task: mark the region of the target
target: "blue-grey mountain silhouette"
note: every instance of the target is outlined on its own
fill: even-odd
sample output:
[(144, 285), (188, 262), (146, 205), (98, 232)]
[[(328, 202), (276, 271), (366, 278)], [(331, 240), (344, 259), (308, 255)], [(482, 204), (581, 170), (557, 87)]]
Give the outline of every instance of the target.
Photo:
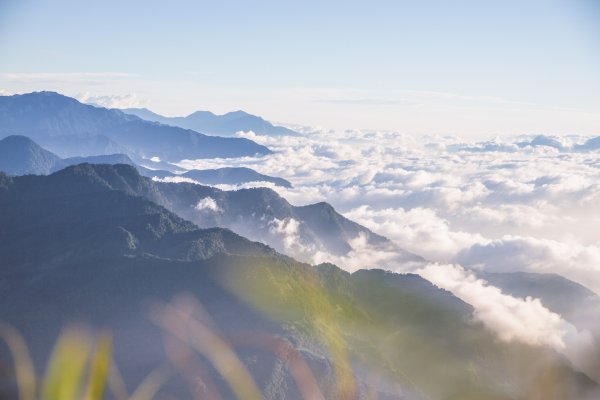
[(258, 135), (273, 136), (299, 136), (299, 133), (287, 128), (280, 126), (276, 126), (260, 117), (241, 111), (230, 112), (222, 115), (217, 115), (208, 111), (197, 111), (185, 117), (166, 117), (155, 113), (145, 108), (132, 108), (128, 109), (123, 109), (123, 112), (134, 115), (146, 120), (193, 130), (213, 135), (224, 136), (232, 136), (241, 131), (246, 132), (251, 131)]
[(48, 174), (66, 166), (62, 159), (53, 153), (44, 149), (28, 137), (16, 135), (11, 135), (0, 140), (0, 170), (10, 175), (41, 174)]
[(222, 138), (204, 135), (195, 131), (146, 121), (118, 110), (104, 108), (83, 104), (72, 98), (52, 92), (37, 92), (28, 94), (9, 96), (0, 96), (0, 137), (16, 134), (29, 136), (45, 148), (63, 157), (124, 153), (138, 157), (156, 157), (169, 161), (178, 161), (182, 159), (191, 159), (221, 157), (257, 156), (271, 153), (268, 149), (249, 140), (241, 138)]
[(585, 152), (586, 151), (594, 151), (600, 149), (600, 136), (588, 139), (585, 143), (578, 145), (574, 145), (574, 150), (579, 151)]
[(252, 169), (244, 167), (223, 167), (225, 168), (198, 170), (191, 170), (181, 174), (181, 176), (192, 179), (201, 183), (209, 185), (227, 184), (234, 185), (252, 182), (269, 182), (282, 187), (291, 188), (292, 184), (285, 179), (261, 174)]
[[(17, 135), (12, 135), (0, 140), (0, 170), (10, 175), (21, 175), (30, 174), (43, 175), (51, 173), (70, 165), (75, 165), (84, 163), (97, 164), (125, 164), (135, 166), (142, 176), (162, 178), (180, 176), (192, 179), (207, 185), (217, 185), (221, 184), (236, 185), (253, 182), (269, 182), (279, 186), (291, 188), (291, 183), (285, 179), (261, 174), (249, 168), (239, 167), (230, 167), (202, 170), (191, 170), (184, 173), (178, 174), (166, 170), (152, 169), (136, 164), (127, 154), (111, 154), (94, 156), (72, 157), (62, 159), (55, 154), (44, 149), (28, 137)], [(147, 163), (148, 159), (141, 162)]]

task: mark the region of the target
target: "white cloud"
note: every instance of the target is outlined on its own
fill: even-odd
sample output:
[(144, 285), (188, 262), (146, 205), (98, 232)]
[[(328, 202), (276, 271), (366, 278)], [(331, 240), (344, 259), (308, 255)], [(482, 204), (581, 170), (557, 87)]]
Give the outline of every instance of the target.
[[(317, 248), (302, 252), (292, 246), (298, 238), (288, 226), (288, 254), (315, 263), (330, 261), (348, 270), (377, 267), (401, 272), (418, 270), (423, 264), (406, 261), (398, 247), (443, 264), (458, 263), (467, 268), (506, 272), (521, 271), (558, 274), (600, 293), (600, 243), (597, 228), (600, 224), (600, 162), (596, 153), (568, 152), (569, 146), (584, 142), (589, 138), (576, 136), (554, 140), (564, 148), (560, 151), (552, 146), (520, 146), (519, 143), (534, 140), (534, 136), (496, 138), (484, 143), (468, 143), (451, 136), (431, 136), (418, 139), (406, 134), (390, 132), (355, 131), (338, 132), (304, 129), (311, 134), (304, 137), (272, 138), (261, 136), (252, 138), (276, 152), (260, 159), (252, 158), (200, 160), (184, 160), (179, 165), (185, 168), (215, 168), (227, 166), (247, 166), (265, 174), (286, 178), (295, 184), (292, 189), (269, 186), (297, 206), (326, 200), (349, 218), (392, 240), (394, 245), (383, 248), (368, 245), (363, 237), (353, 238), (350, 252), (341, 256), (332, 255)], [(426, 277), (445, 285), (452, 285), (454, 292), (477, 309), (477, 317), (506, 339), (551, 345), (574, 359), (591, 347), (589, 338), (535, 299), (516, 299), (477, 279), (460, 267), (446, 267), (438, 274), (431, 268)], [(582, 310), (583, 317), (594, 314)], [(237, 187), (222, 185), (223, 190)]]
[(543, 306), (540, 300), (529, 297), (524, 299), (518, 299), (505, 294), (498, 288), (488, 285), (486, 281), (479, 279), (459, 266), (455, 265), (448, 265), (432, 264), (418, 270), (419, 274), (439, 287), (447, 290), (474, 307), (475, 311), (475, 317), (491, 330), (497, 333), (500, 339), (506, 341), (518, 340), (533, 345), (548, 345), (562, 351), (565, 347), (564, 336), (566, 332), (565, 323), (558, 314), (551, 312)]
[(313, 253), (309, 261), (314, 264), (318, 264), (327, 262), (335, 264), (346, 270), (351, 272), (361, 269), (370, 269), (377, 268), (399, 272), (409, 272), (423, 265), (423, 261), (391, 244), (376, 245), (370, 244), (365, 233), (361, 233), (356, 237), (347, 241), (351, 248), (349, 252), (343, 255), (334, 255), (322, 250)]
[(119, 109), (132, 108), (137, 108), (142, 106), (147, 102), (142, 100), (135, 94), (113, 95), (93, 95), (89, 93), (82, 93), (75, 96), (80, 102), (95, 105), (107, 108), (115, 108)]
[(367, 206), (361, 206), (344, 213), (346, 217), (364, 225), (391, 239), (401, 247), (432, 261), (444, 262), (455, 256), (460, 250), (486, 240), (479, 235), (460, 231), (451, 231), (448, 221), (440, 218), (433, 209), (415, 208), (407, 211), (401, 208), (391, 208), (375, 210)]
[[(597, 154), (561, 151), (550, 146), (518, 146), (521, 141), (532, 141), (535, 137), (511, 137), (497, 138), (485, 143), (467, 143), (455, 137), (430, 136), (419, 139), (401, 133), (356, 131), (337, 132), (305, 129), (311, 134), (304, 137), (272, 138), (261, 136), (253, 139), (270, 147), (276, 153), (260, 158), (185, 160), (178, 164), (184, 168), (215, 168), (229, 166), (247, 166), (265, 174), (286, 178), (294, 184), (293, 188), (270, 187), (297, 206), (326, 200), (347, 217), (392, 240), (393, 246), (372, 246), (361, 236), (350, 240), (351, 249), (346, 255), (333, 255), (318, 248), (304, 248), (298, 232), (301, 228), (292, 224), (277, 226), (284, 238), (280, 250), (309, 263), (332, 262), (348, 270), (377, 267), (400, 272), (419, 271), (424, 277), (449, 290), (475, 308), (475, 317), (502, 339), (549, 346), (562, 352), (581, 370), (596, 378), (599, 370), (588, 357), (598, 353), (591, 334), (581, 328), (595, 329), (596, 324), (588, 319), (596, 312), (583, 306), (575, 315), (563, 316), (577, 326), (570, 324), (535, 298), (515, 298), (479, 279), (465, 269), (505, 272), (522, 271), (538, 273), (555, 273), (600, 293), (600, 207), (600, 160)], [(399, 249), (406, 250), (443, 265), (424, 267), (425, 263), (408, 259)], [(575, 136), (556, 141), (565, 148), (586, 141), (586, 137)], [(221, 189), (235, 189), (239, 187), (222, 185)]]
[(200, 211), (210, 211), (214, 213), (219, 213), (223, 211), (214, 199), (210, 197), (206, 197), (202, 199), (198, 201), (198, 203), (193, 207), (197, 210)]
[(270, 233), (279, 238), (284, 251), (288, 254), (295, 256), (303, 260), (317, 249), (310, 247), (301, 240), (300, 226), (302, 224), (297, 220), (293, 218), (289, 218), (279, 219), (275, 218), (268, 223)]
[(454, 260), (464, 265), (498, 272), (525, 271), (541, 273), (555, 273), (588, 287), (600, 295), (600, 246), (596, 245), (585, 246), (577, 243), (566, 243), (545, 239), (526, 237), (509, 236), (484, 244), (476, 244), (461, 251)]
[[(491, 143), (516, 149), (511, 153), (483, 151), (472, 152), (456, 151), (453, 146), (478, 147), (453, 137), (428, 137), (417, 139), (409, 135), (391, 132), (353, 131), (338, 132), (318, 131), (306, 137), (273, 138), (262, 136), (255, 139), (275, 150), (274, 154), (260, 158), (185, 160), (178, 164), (184, 168), (215, 168), (227, 166), (247, 166), (265, 174), (284, 177), (295, 184), (292, 189), (270, 186), (293, 204), (300, 205), (326, 200), (347, 216), (392, 239), (400, 246), (435, 261), (450, 262), (462, 251), (476, 244), (483, 245), (510, 236), (538, 239), (585, 246), (598, 246), (597, 226), (600, 222), (600, 212), (596, 206), (600, 201), (600, 160), (581, 153), (564, 153), (533, 147), (520, 148), (514, 144), (533, 138), (519, 137), (496, 138)], [(587, 138), (573, 137), (562, 142), (584, 142)]]
[(158, 182), (177, 183), (183, 182), (188, 183), (193, 183), (197, 184), (199, 183), (190, 178), (185, 177), (181, 176), (171, 176), (169, 177), (162, 178), (158, 177), (154, 177), (151, 179)]
[(580, 331), (557, 314), (546, 308), (539, 299), (530, 297), (518, 298), (508, 295), (457, 265), (430, 264), (416, 272), (437, 286), (451, 292), (474, 308), (474, 317), (481, 322), (489, 329), (497, 334), (499, 339), (505, 341), (519, 341), (527, 344), (541, 346), (549, 346), (562, 353), (573, 363), (576, 368), (594, 378), (598, 379), (599, 372), (597, 366), (597, 362), (593, 357), (600, 353), (590, 332), (586, 331)]

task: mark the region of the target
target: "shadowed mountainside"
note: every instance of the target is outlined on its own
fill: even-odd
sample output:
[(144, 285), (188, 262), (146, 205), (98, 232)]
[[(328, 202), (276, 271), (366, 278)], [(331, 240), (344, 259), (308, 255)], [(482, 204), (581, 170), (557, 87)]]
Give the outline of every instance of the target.
[[(324, 398), (360, 398), (372, 392), (385, 399), (469, 398), (514, 399), (558, 393), (563, 398), (583, 398), (598, 386), (573, 370), (564, 359), (548, 349), (498, 341), (494, 335), (472, 320), (472, 308), (446, 291), (440, 290), (420, 277), (366, 269), (351, 275), (330, 264), (313, 267), (280, 255), (269, 248), (222, 229), (202, 230), (146, 198), (162, 194), (130, 166), (95, 166), (83, 164), (46, 176), (0, 177), (0, 282), (0, 315), (24, 334), (37, 365), (44, 365), (60, 327), (73, 322), (113, 331), (116, 362), (128, 385), (134, 385), (168, 357), (162, 345), (164, 333), (150, 322), (148, 305), (168, 301), (183, 291), (194, 295), (211, 318), (210, 326), (233, 347), (265, 398), (300, 398), (299, 389), (278, 354), (257, 346), (261, 338), (282, 338), (292, 345), (309, 367)], [(174, 377), (161, 389), (161, 396), (202, 395), (203, 386), (187, 387), (180, 377)], [(210, 368), (207, 375), (224, 398), (235, 398), (226, 383)], [(0, 389), (10, 391), (10, 385), (1, 384)], [(4, 350), (0, 350), (0, 360), (6, 360)]]

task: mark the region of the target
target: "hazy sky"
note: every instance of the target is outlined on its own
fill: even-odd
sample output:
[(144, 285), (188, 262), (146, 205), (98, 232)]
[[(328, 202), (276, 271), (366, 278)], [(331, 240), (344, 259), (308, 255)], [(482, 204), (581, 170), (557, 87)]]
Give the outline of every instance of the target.
[(524, 133), (569, 133), (600, 134), (600, 2), (593, 0), (527, 0), (309, 1), (164, 1), (0, 0), (0, 89), (8, 94), (36, 90), (53, 90), (114, 105), (144, 106), (165, 115), (183, 115), (202, 108), (218, 112), (243, 109), (274, 121), (335, 128), (384, 129), (415, 133), (482, 135)]

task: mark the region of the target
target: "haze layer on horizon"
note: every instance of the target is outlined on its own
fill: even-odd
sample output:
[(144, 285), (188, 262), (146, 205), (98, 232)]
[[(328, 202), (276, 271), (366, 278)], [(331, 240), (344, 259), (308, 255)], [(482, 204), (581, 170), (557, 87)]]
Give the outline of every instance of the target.
[(207, 2), (114, 1), (86, 2), (59, 0), (22, 1), (0, 0), (0, 95), (50, 89), (109, 107), (145, 107), (165, 115), (185, 115), (200, 109), (222, 113), (240, 108), (275, 122), (294, 123), (336, 129), (382, 129), (414, 134), (451, 134), (474, 137), (515, 134), (600, 134), (600, 5), (593, 0), (465, 1), (339, 1), (319, 2), (315, 1)]

